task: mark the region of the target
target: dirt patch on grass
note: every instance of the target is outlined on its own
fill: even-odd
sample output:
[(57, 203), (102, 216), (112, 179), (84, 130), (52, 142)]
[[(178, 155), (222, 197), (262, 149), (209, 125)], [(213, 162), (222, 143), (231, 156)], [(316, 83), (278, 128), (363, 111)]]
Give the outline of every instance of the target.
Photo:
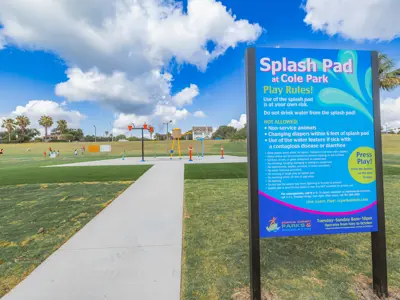
[[(247, 286), (246, 288), (242, 288), (235, 291), (231, 298), (233, 300), (249, 300), (251, 299), (250, 294), (250, 290)], [(263, 290), (262, 293), (261, 300), (281, 300), (274, 292), (270, 292)]]
[[(372, 286), (372, 279), (369, 278), (361, 275), (354, 278), (354, 287), (357, 297), (358, 300), (382, 300), (378, 296), (374, 294)], [(391, 300), (400, 300), (400, 289), (393, 288), (388, 290), (390, 294), (389, 297), (384, 299)]]

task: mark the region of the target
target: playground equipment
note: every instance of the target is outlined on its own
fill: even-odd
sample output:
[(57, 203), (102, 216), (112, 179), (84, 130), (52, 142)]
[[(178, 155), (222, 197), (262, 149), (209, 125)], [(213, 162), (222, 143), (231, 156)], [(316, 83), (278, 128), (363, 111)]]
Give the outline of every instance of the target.
[(198, 141), (200, 141), (201, 154), (198, 150), (197, 152), (197, 146), (198, 146), (196, 143), (196, 152), (198, 157), (204, 158), (204, 143), (205, 139), (203, 138), (197, 138)]
[(172, 144), (170, 152), (170, 159), (172, 159), (173, 154), (175, 150), (174, 151), (175, 144), (175, 140), (177, 140), (177, 142), (179, 158), (180, 159), (182, 158), (180, 144), (180, 138), (182, 137), (182, 133), (180, 128), (174, 128), (172, 131)]
[(221, 159), (224, 159), (224, 146), (221, 146)]
[(154, 127), (147, 125), (145, 122), (142, 127), (136, 127), (134, 123), (131, 124), (133, 125), (128, 125), (128, 129), (129, 131), (136, 130), (141, 130), (141, 134), (142, 150), (142, 160), (140, 161), (144, 162), (144, 130), (149, 130), (151, 136), (154, 131)]
[(192, 158), (192, 154), (193, 148), (191, 144), (188, 149), (189, 151), (189, 160), (190, 162), (193, 161)]

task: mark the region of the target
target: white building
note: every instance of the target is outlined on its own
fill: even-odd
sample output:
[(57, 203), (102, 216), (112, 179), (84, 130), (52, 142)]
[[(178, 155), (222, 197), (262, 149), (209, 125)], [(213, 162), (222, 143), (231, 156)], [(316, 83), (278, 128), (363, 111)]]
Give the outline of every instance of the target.
[(193, 140), (200, 139), (198, 138), (210, 139), (212, 138), (213, 128), (209, 126), (193, 126), (192, 129)]

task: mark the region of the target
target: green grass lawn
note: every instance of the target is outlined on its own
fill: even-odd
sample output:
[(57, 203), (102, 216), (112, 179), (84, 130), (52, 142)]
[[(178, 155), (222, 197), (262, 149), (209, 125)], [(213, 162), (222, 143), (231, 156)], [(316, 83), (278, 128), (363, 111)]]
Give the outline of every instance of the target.
[[(233, 166), (220, 164), (213, 167), (218, 168), (210, 173), (213, 179), (203, 179), (205, 170), (211, 171), (207, 165), (198, 165), (198, 169), (186, 165), (186, 173), (191, 179), (185, 180), (185, 205), (183, 267), (183, 299), (230, 299), (237, 289), (246, 288), (249, 284), (248, 253), (249, 249), (248, 232), (248, 210), (247, 179), (240, 163)], [(354, 287), (355, 279), (362, 275), (371, 278), (370, 234), (348, 234), (346, 235), (332, 235), (265, 239), (261, 241), (262, 261), (262, 280), (264, 289), (275, 293), (282, 299), (357, 299)], [(385, 176), (385, 183), (388, 261), (390, 288), (400, 288), (400, 220), (400, 206), (397, 199), (400, 188), (400, 168), (385, 166), (385, 172), (390, 169), (389, 175)], [(222, 179), (225, 175), (228, 179)]]
[[(115, 166), (42, 168), (49, 165), (96, 160), (106, 157), (66, 156), (52, 160), (45, 158), (39, 158), (20, 156), (4, 159), (4, 155), (0, 160), (0, 298), (31, 272), (38, 265), (82, 227), (152, 166), (145, 165), (137, 166)], [(44, 228), (44, 233), (38, 233), (39, 228)]]
[[(90, 142), (73, 142), (69, 143), (63, 142), (56, 143), (52, 142), (44, 143), (3, 144), (0, 145), (4, 150), (4, 156), (0, 157), (0, 161), (5, 158), (16, 157), (20, 157), (43, 158), (43, 151), (49, 152), (49, 147), (60, 151), (61, 156), (71, 156), (76, 148), (80, 152), (80, 148), (84, 145), (87, 149), (89, 145), (98, 144), (107, 144), (112, 146), (112, 152), (108, 153), (92, 153), (86, 152), (84, 156), (91, 157), (104, 157), (113, 158), (120, 157), (124, 152), (126, 156), (133, 156), (137, 157), (141, 155), (142, 146), (141, 141), (135, 141), (133, 142), (102, 142), (98, 143)], [(221, 145), (225, 145), (226, 150), (226, 154), (230, 154), (247, 155), (246, 146), (244, 142), (231, 142), (228, 140), (206, 140), (204, 143), (204, 150), (206, 155), (212, 154), (216, 155), (220, 154), (220, 149)], [(168, 155), (172, 145), (172, 141), (144, 141), (145, 157), (153, 157), (155, 152), (157, 156), (164, 156)], [(188, 155), (188, 147), (192, 145), (195, 155), (196, 151), (201, 152), (201, 141), (183, 140), (180, 142), (183, 155)]]
[[(6, 293), (26, 276), (37, 266), (42, 262), (54, 251), (89, 221), (120, 193), (133, 182), (107, 182), (86, 184), (80, 183), (45, 184), (35, 184), (0, 186), (0, 192), (1, 198), (0, 207), (0, 297)], [(44, 228), (44, 233), (38, 233), (39, 228)]]
[(185, 179), (213, 179), (226, 178), (224, 179), (231, 178), (247, 178), (248, 167), (247, 163), (219, 163), (217, 164), (193, 164), (185, 165)]
[(0, 185), (30, 184), (41, 183), (57, 183), (68, 182), (113, 181), (123, 181), (134, 180), (138, 178), (152, 166), (147, 165), (142, 165), (138, 166), (99, 166), (77, 167), (40, 168), (34, 168), (32, 167), (20, 169), (18, 168), (10, 169), (5, 172), (0, 172)]

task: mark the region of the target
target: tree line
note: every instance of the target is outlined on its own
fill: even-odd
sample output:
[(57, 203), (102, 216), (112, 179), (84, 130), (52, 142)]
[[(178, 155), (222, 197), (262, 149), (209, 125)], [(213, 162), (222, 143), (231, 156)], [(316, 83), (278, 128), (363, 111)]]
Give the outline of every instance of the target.
[[(32, 124), (30, 120), (27, 116), (21, 115), (14, 118), (16, 119), (8, 118), (3, 120), (1, 127), (7, 131), (0, 135), (3, 140), (8, 139), (8, 142), (14, 141), (17, 142), (21, 142), (30, 141), (40, 136), (40, 132), (36, 129), (30, 128), (27, 127)], [(80, 129), (69, 129), (67, 121), (62, 119), (57, 121), (57, 127), (52, 130), (52, 139), (56, 135), (58, 140), (79, 140), (83, 138), (83, 131)], [(38, 124), (45, 128), (45, 140), (48, 140), (48, 129), (52, 127), (54, 123), (54, 121), (52, 117), (45, 115), (39, 119)]]

